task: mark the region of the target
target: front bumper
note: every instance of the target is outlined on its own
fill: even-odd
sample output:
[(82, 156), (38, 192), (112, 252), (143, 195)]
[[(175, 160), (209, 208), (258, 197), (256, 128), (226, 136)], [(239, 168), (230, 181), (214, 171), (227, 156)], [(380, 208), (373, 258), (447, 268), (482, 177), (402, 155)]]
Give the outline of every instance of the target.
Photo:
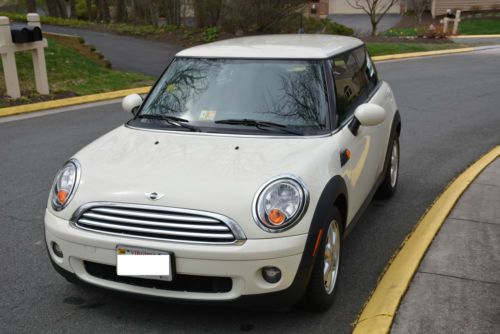
[[(298, 277), (299, 266), (308, 235), (302, 235), (280, 238), (248, 240), (243, 245), (206, 245), (166, 242), (108, 235), (81, 230), (70, 226), (69, 222), (53, 215), (50, 211), (46, 211), (45, 218), (46, 241), (51, 259), (59, 272), (89, 284), (103, 288), (145, 296), (192, 301), (233, 301), (245, 296), (250, 296), (282, 293), (290, 289)], [(230, 278), (232, 282), (230, 290), (222, 292), (177, 291), (130, 284), (95, 276), (87, 271), (86, 262), (116, 267), (116, 245), (123, 245), (172, 252), (175, 258), (175, 273), (181, 275)], [(282, 271), (282, 278), (278, 283), (272, 284), (265, 281), (262, 277), (261, 271), (264, 266), (276, 266)], [(51, 248), (54, 241), (59, 245), (64, 254), (62, 258), (56, 256)]]

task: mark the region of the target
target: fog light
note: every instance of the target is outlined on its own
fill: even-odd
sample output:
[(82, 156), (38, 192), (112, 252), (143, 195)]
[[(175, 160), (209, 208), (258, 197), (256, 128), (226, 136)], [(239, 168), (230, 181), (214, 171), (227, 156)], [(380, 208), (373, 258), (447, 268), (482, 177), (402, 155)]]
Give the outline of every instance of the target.
[(279, 268), (271, 266), (267, 266), (269, 267), (264, 267), (262, 270), (262, 275), (265, 280), (269, 283), (276, 283), (280, 281), (281, 277), (281, 271)]
[(52, 245), (52, 249), (54, 253), (57, 257), (63, 258), (63, 253), (60, 247), (57, 243), (53, 242)]

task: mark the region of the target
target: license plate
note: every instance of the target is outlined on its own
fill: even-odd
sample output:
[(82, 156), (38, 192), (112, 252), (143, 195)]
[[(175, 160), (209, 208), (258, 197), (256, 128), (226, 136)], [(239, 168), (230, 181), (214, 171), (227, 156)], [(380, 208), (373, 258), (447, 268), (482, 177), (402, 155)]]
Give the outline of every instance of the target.
[(116, 248), (117, 258), (117, 276), (129, 276), (160, 280), (171, 281), (173, 276), (172, 269), (172, 256), (170, 253), (161, 251), (125, 246), (119, 246)]

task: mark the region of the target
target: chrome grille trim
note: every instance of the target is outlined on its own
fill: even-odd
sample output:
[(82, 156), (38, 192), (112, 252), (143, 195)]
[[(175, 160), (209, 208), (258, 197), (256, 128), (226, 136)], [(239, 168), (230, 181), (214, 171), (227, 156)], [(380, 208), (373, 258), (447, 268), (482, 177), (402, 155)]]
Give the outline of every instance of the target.
[(73, 227), (92, 232), (138, 238), (187, 243), (214, 244), (241, 244), (247, 239), (239, 225), (228, 217), (215, 213), (195, 210), (146, 205), (106, 202), (93, 202), (81, 206), (73, 215), (70, 222)]

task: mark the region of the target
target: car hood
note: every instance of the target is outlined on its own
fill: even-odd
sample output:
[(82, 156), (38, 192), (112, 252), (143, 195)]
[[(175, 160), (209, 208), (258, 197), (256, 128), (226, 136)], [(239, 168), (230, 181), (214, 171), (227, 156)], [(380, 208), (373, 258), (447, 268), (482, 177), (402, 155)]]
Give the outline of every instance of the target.
[[(272, 177), (284, 174), (291, 174), (301, 177), (311, 193), (310, 207), (314, 208), (318, 191), (310, 191), (322, 185), (329, 171), (321, 169), (325, 167), (325, 138), (275, 137), (254, 136), (250, 137), (164, 132), (158, 132), (134, 129), (121, 126), (93, 142), (74, 156), (81, 163), (81, 178), (75, 197), (65, 211), (56, 214), (69, 216), (80, 206), (86, 203), (100, 201), (143, 204), (200, 210), (226, 215), (238, 223), (243, 229), (248, 238), (264, 238), (272, 236), (258, 228), (252, 217), (252, 203), (257, 190)], [(293, 228), (283, 234), (292, 235), (307, 233), (307, 227)], [(155, 192), (165, 195), (156, 201), (149, 199), (145, 194)], [(312, 216), (311, 209), (305, 214)], [(322, 159), (323, 163), (318, 163), (318, 159)]]

